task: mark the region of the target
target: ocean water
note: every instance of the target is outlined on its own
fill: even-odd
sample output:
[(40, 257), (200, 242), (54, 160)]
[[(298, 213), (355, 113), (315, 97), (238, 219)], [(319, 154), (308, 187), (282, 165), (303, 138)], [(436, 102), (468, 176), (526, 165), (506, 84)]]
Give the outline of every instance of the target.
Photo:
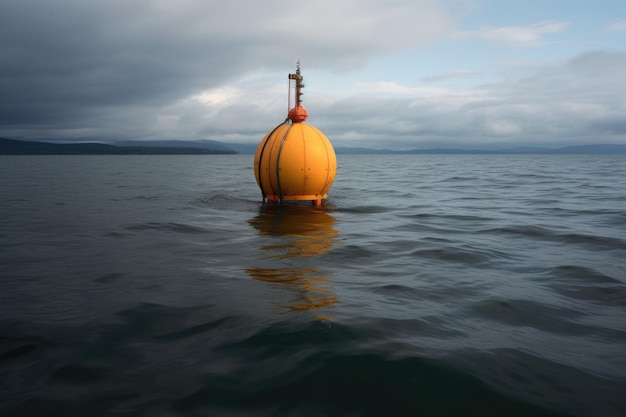
[(251, 155), (212, 155), (204, 156), (0, 156), (0, 416), (590, 416), (626, 416), (626, 158), (615, 155), (338, 155), (338, 175), (323, 209), (304, 204), (264, 205), (254, 179)]

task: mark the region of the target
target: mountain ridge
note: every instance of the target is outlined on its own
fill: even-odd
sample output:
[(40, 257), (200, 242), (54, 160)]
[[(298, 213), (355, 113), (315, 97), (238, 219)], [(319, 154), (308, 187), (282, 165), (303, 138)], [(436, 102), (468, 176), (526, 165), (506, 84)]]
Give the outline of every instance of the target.
[[(56, 155), (107, 154), (157, 154), (161, 155), (170, 154), (255, 154), (258, 144), (246, 143), (227, 143), (211, 140), (152, 140), (148, 141), (130, 140), (117, 141), (111, 144), (97, 142), (57, 143), (38, 141), (28, 141), (0, 138), (0, 154), (9, 155)], [(488, 154), (626, 154), (626, 144), (592, 144), (590, 145), (573, 145), (556, 148), (532, 147), (519, 147), (504, 149), (479, 149), (445, 148), (412, 149), (404, 150), (380, 149), (361, 147), (334, 147), (336, 154)]]
[(0, 138), (0, 155), (160, 155), (183, 154), (187, 155), (194, 154), (236, 154), (236, 151), (222, 147), (219, 148), (215, 147), (212, 148), (199, 146), (195, 147), (183, 146), (122, 146), (93, 142), (69, 143), (56, 143), (33, 141), (24, 141), (4, 138)]

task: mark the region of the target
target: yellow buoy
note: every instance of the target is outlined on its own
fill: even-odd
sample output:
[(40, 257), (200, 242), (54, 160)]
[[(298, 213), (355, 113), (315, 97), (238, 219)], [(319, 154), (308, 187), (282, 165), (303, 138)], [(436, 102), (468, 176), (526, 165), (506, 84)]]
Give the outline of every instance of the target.
[(257, 148), (254, 163), (255, 178), (262, 192), (263, 199), (273, 203), (291, 200), (310, 200), (317, 206), (321, 205), (322, 200), (327, 198), (327, 193), (335, 179), (336, 169), (336, 156), (332, 145), (328, 139), (321, 131), (314, 127), (304, 123), (308, 116), (307, 110), (301, 106), (301, 89), (304, 87), (298, 63), (296, 74), (289, 74), (289, 80), (296, 80), (295, 106), (288, 111), (288, 118), (265, 136)]

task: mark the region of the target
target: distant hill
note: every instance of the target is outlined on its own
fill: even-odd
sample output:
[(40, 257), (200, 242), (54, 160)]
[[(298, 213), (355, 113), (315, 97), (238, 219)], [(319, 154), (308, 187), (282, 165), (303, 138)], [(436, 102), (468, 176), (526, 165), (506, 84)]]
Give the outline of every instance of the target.
[(241, 154), (249, 154), (254, 155), (256, 152), (259, 143), (229, 143), (228, 146), (236, 151)]
[(213, 151), (219, 151), (222, 153), (233, 153), (237, 152), (230, 145), (212, 140), (208, 140), (203, 140), (190, 141), (186, 140), (152, 140), (146, 141), (130, 140), (114, 142), (112, 145), (126, 147), (145, 147), (164, 148), (162, 147), (171, 148), (190, 148), (207, 149)]
[[(571, 146), (559, 148), (525, 147), (521, 147), (505, 149), (477, 149), (443, 148), (417, 149), (405, 150), (379, 149), (360, 147), (348, 147), (334, 146), (335, 154), (422, 154), (426, 155), (431, 154), (516, 154), (626, 154), (626, 145), (612, 144), (600, 144), (598, 145), (591, 145)], [(236, 150), (241, 154), (254, 154), (258, 144), (228, 144), (228, 146)]]
[(599, 144), (597, 145), (590, 145), (570, 146), (562, 148), (556, 150), (555, 153), (566, 154), (622, 154), (626, 153), (626, 145), (616, 144)]
[[(0, 138), (0, 154), (61, 155), (96, 154), (246, 154), (254, 154), (259, 143), (226, 143), (210, 140), (164, 140), (142, 141), (119, 141), (112, 144), (90, 143), (61, 144), (46, 142), (25, 141)], [(366, 148), (340, 147), (334, 147), (336, 154), (484, 154), (626, 154), (626, 145), (618, 144), (599, 144), (593, 145), (568, 146), (559, 148), (521, 147), (505, 149), (476, 149), (442, 148), (399, 150)]]
[(590, 145), (570, 146), (558, 148), (524, 147), (494, 150), (480, 149), (440, 148), (403, 150), (404, 151), (382, 149), (335, 147), (336, 154), (626, 154), (626, 145), (616, 144), (600, 144), (596, 145)]
[(178, 154), (234, 154), (238, 152), (224, 147), (203, 147), (198, 145), (194, 147), (180, 146), (121, 146), (98, 143), (90, 143), (58, 144), (46, 142), (25, 141), (0, 138), (0, 155), (155, 155)]

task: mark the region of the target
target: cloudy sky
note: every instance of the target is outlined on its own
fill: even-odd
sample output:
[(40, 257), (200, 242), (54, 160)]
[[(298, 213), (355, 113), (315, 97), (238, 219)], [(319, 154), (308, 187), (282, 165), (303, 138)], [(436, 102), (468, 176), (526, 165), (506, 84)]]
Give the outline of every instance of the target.
[(300, 59), (305, 83), (304, 104), (311, 114), (307, 122), (321, 129), (336, 146), (415, 148), (438, 146), (497, 146), (626, 143), (626, 1), (618, 0), (311, 0), (299, 2), (291, 0), (0, 0), (0, 138), (72, 141), (100, 140), (211, 139), (227, 142), (256, 143), (287, 116), (288, 75)]

